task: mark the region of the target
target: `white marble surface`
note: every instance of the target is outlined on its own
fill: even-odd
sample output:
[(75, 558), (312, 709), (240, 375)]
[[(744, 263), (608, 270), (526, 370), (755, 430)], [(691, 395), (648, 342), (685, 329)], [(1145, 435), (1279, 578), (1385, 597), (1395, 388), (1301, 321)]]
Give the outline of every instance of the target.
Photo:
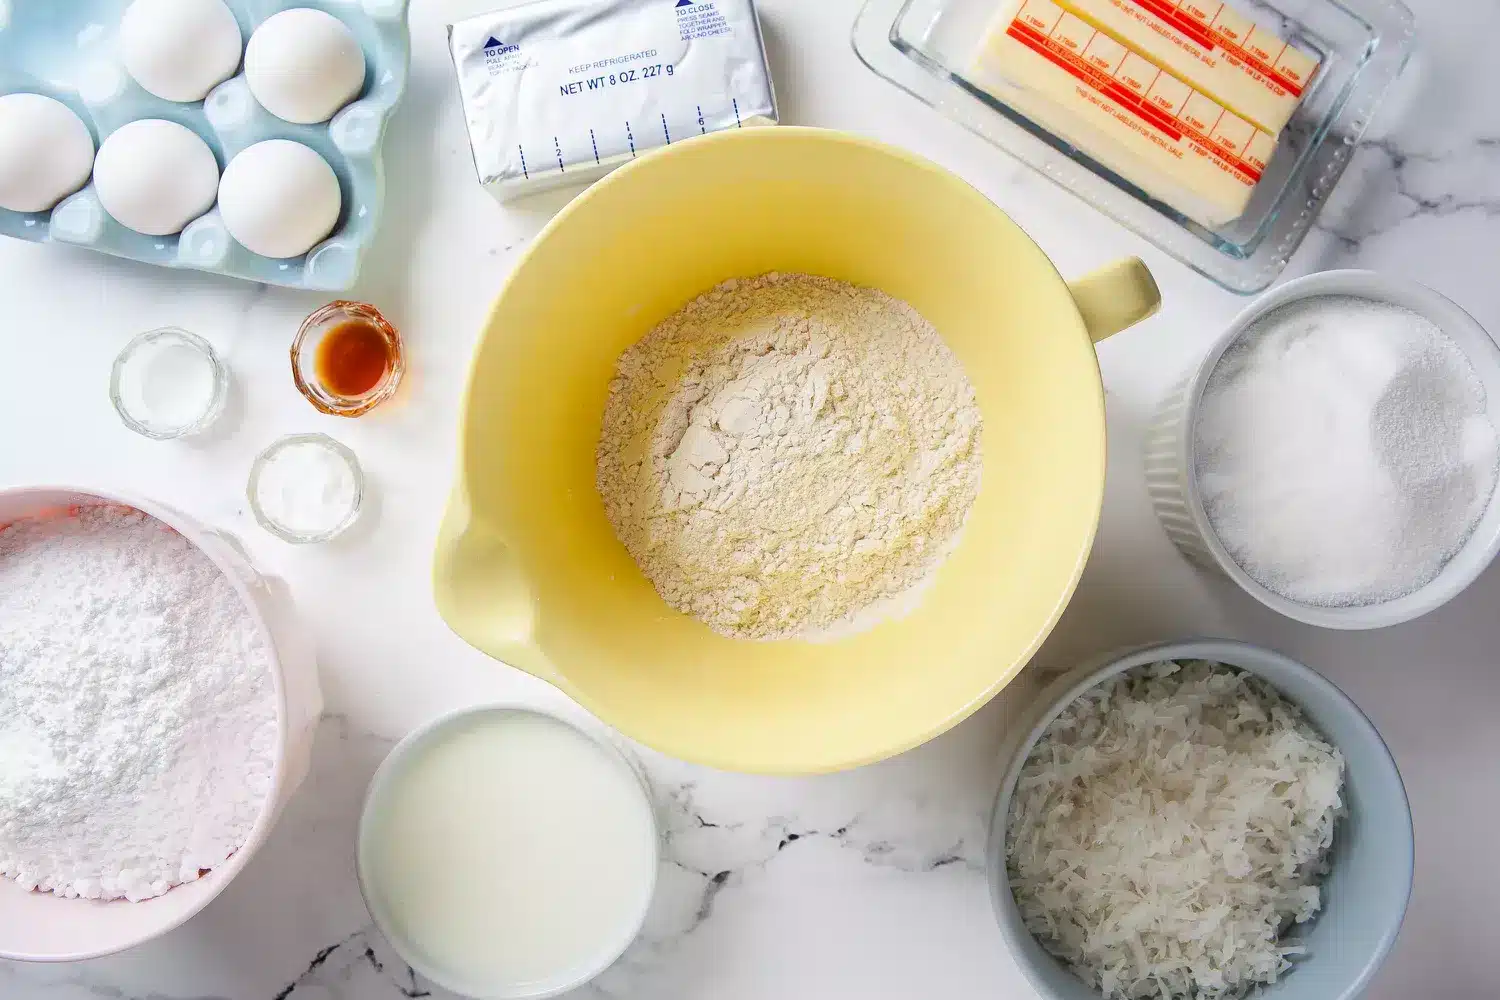
[[(474, 183), (443, 43), (444, 3), (414, 0), (412, 86), (389, 136), (388, 219), (355, 295), (377, 302), (407, 334), (413, 366), (400, 401), (356, 423), (318, 416), (297, 395), (286, 372), (289, 337), (316, 297), (116, 261), (69, 248), (0, 241), (0, 483), (70, 481), (145, 492), (240, 534), (264, 568), (285, 576), (317, 633), (330, 714), (320, 729), (313, 774), (264, 849), (225, 894), (181, 930), (127, 955), (66, 967), (0, 964), (0, 996), (10, 1000), (388, 1000), (429, 995), (371, 928), (351, 871), (354, 821), (365, 782), (392, 740), (441, 711), (486, 698), (561, 699), (555, 692), (468, 649), (437, 620), (428, 590), (429, 554), (452, 464), (452, 433), (466, 362), (488, 303), (546, 213), (498, 208)], [(1500, 569), (1427, 620), (1375, 634), (1337, 635), (1285, 623), (1183, 564), (1154, 525), (1136, 458), (1153, 401), (1243, 304), (864, 71), (847, 44), (857, 0), (761, 0), (785, 120), (847, 129), (911, 147), (959, 172), (1013, 214), (1070, 275), (1128, 253), (1144, 256), (1159, 278), (1167, 304), (1159, 317), (1101, 346), (1113, 445), (1103, 526), (1079, 594), (1040, 658), (1059, 665), (1121, 644), (1197, 634), (1231, 635), (1279, 647), (1327, 672), (1369, 712), (1391, 744), (1408, 783), (1418, 829), (1417, 882), (1406, 929), (1370, 997), (1471, 998), (1496, 995), (1487, 949), (1500, 916), (1500, 873), (1491, 847), (1500, 813), (1500, 668)], [(799, 781), (733, 776), (649, 757), (670, 824), (659, 897), (644, 939), (580, 998), (638, 1000), (936, 997), (970, 1000), (1031, 996), (993, 926), (980, 854), (1005, 697), (951, 733), (898, 759), (843, 775)], [(1360, 151), (1331, 212), (1291, 270), (1360, 265), (1404, 274), (1434, 285), (1500, 331), (1500, 103), (1491, 99), (1489, 43), (1500, 27), (1496, 0), (1416, 0), (1424, 53), (1402, 84), (1403, 112), (1377, 124), (1379, 141)], [(202, 332), (223, 352), (237, 376), (232, 426), (211, 441), (187, 446), (151, 443), (124, 430), (104, 395), (109, 360), (133, 332), (165, 323)], [(246, 512), (242, 486), (252, 455), (279, 433), (332, 431), (360, 452), (379, 498), (376, 515), (341, 543), (298, 551), (262, 534)]]

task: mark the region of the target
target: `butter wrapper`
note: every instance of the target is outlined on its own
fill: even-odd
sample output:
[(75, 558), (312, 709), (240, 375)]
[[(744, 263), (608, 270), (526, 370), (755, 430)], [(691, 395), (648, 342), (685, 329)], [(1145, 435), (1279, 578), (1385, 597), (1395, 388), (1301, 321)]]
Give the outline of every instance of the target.
[(502, 202), (548, 188), (592, 181), (652, 149), (722, 129), (777, 123), (775, 98), (753, 0), (538, 0), (465, 19), (449, 26), (449, 41), (479, 182)]

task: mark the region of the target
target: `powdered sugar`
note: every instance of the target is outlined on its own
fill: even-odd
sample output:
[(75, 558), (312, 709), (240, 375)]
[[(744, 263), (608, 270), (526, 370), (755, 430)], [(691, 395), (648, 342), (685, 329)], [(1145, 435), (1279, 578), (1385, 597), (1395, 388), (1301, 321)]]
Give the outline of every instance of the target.
[(21, 521), (0, 530), (0, 872), (25, 886), (72, 897), (145, 899), (197, 878), (241, 847), (265, 805), (273, 772), (277, 714), (268, 647), (239, 595), (217, 567), (188, 540), (152, 517), (120, 507), (87, 507), (70, 516)]
[(1487, 415), (1486, 392), (1472, 364), (1444, 332), (1421, 316), (1388, 304), (1330, 295), (1285, 306), (1261, 318), (1220, 360), (1205, 390), (1195, 430), (1197, 480), (1209, 521), (1231, 556), (1253, 579), (1284, 597), (1313, 606), (1351, 606), (1381, 603), (1411, 593), (1432, 580), (1468, 539), (1488, 505), (1497, 480), (1497, 431)]

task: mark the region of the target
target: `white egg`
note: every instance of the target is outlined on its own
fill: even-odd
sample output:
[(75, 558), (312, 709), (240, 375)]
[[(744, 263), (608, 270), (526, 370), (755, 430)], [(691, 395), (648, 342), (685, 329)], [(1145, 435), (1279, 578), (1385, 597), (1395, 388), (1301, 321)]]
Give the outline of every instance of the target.
[(280, 259), (301, 256), (326, 237), (337, 223), (342, 203), (338, 179), (326, 161), (310, 147), (289, 140), (275, 139), (254, 144), (233, 157), (226, 169), (219, 190), (219, 213), (230, 235), (252, 252), (265, 257)]
[(160, 236), (175, 234), (214, 205), (220, 175), (215, 155), (202, 138), (178, 123), (157, 119), (132, 121), (109, 135), (101, 145), (94, 166), (94, 188), (105, 211), (119, 223), (142, 234)]
[(16, 212), (42, 212), (50, 209), (65, 196), (81, 188), (88, 181), (94, 158), (94, 139), (83, 121), (68, 107), (55, 99), (33, 93), (19, 93), (0, 96), (0, 208)]
[(167, 101), (192, 102), (201, 101), (214, 86), (233, 75), (238, 68), (243, 46), (239, 26), (231, 10), (220, 0), (134, 0), (124, 13), (119, 30), (119, 43), (122, 60), (128, 73), (148, 92)]
[(366, 68), (365, 57), (354, 35), (342, 21), (324, 11), (297, 7), (271, 16), (254, 31), (245, 54), (245, 77), (255, 99), (272, 114), (292, 123), (311, 124), (325, 121), (362, 92)]

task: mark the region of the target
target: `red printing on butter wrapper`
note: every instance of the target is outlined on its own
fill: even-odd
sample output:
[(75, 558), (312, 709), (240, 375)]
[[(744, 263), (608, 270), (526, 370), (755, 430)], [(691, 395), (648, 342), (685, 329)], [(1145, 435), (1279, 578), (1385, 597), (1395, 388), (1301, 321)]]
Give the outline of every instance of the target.
[[(1205, 4), (1184, 0), (1122, 0), (1154, 15), (1207, 48), (1217, 48), (1238, 59), (1294, 96), (1301, 95), (1318, 63), (1281, 38), (1237, 14), (1226, 3)], [(1311, 69), (1304, 67), (1310, 61)]]
[(1004, 33), (1062, 69), (1090, 89), (1172, 142), (1188, 141), (1249, 187), (1259, 182), (1275, 144), (1269, 135), (1195, 90), (1138, 53), (1049, 2), (1027, 1), (1015, 15)]

